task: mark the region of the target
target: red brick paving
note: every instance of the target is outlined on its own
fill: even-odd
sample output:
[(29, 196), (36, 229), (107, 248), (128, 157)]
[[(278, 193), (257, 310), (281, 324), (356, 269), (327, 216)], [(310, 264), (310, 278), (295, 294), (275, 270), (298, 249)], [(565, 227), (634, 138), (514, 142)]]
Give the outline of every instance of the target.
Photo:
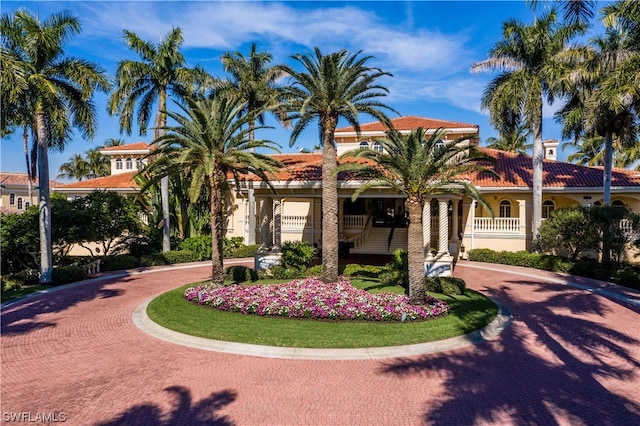
[[(21, 413), (32, 416), (26, 420), (38, 420), (38, 416), (64, 416), (67, 425), (414, 425), (418, 424), (451, 425), (491, 424), (628, 425), (640, 423), (640, 314), (637, 307), (587, 291), (542, 280), (559, 277), (552, 273), (505, 267), (502, 272), (472, 268), (470, 263), (460, 263), (455, 272), (471, 287), (501, 301), (512, 310), (515, 318), (510, 328), (493, 341), (447, 352), (400, 359), (353, 361), (282, 360), (203, 351), (156, 340), (132, 325), (131, 312), (144, 300), (182, 284), (207, 278), (209, 266), (132, 275), (54, 292), (2, 309), (1, 396), (2, 423)], [(513, 274), (526, 272), (538, 278)]]

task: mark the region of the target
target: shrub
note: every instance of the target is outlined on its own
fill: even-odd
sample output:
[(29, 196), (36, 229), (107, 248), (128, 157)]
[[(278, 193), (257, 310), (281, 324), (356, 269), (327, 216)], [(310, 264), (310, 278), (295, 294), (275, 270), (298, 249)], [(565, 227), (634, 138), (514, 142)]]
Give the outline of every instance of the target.
[[(236, 250), (243, 246), (243, 237), (233, 237), (229, 239), (225, 237), (223, 239), (223, 257), (234, 257), (233, 255)], [(211, 240), (209, 246), (211, 248)], [(209, 254), (210, 259), (211, 254)]]
[(562, 253), (567, 254), (572, 261), (575, 261), (584, 250), (597, 250), (600, 238), (598, 230), (596, 225), (590, 217), (590, 208), (579, 206), (566, 208), (560, 209), (553, 212), (550, 218), (543, 222), (539, 229), (540, 237), (540, 246), (546, 252), (556, 254)]
[(485, 249), (481, 248), (479, 249), (473, 249), (469, 250), (468, 255), (470, 261), (474, 261), (490, 263), (497, 263), (496, 260), (497, 256), (495, 251), (490, 249)]
[(194, 262), (198, 261), (198, 256), (194, 252), (187, 250), (173, 250), (163, 253), (163, 255), (169, 264), (185, 263)]
[(432, 278), (425, 278), (425, 285), (426, 291), (439, 293), (447, 295), (460, 295), (464, 294), (466, 288), (466, 284), (464, 280), (456, 278), (450, 277), (434, 277)]
[(225, 279), (233, 281), (235, 283), (240, 283), (248, 281), (256, 281), (258, 278), (258, 274), (254, 269), (244, 266), (232, 266), (225, 269)]
[(306, 273), (307, 277), (317, 277), (321, 275), (322, 273), (323, 265), (314, 265), (316, 266), (308, 267)]
[(640, 271), (629, 266), (624, 266), (615, 273), (614, 277), (615, 281), (620, 284), (630, 288), (639, 289), (640, 291)]
[(164, 255), (161, 253), (153, 253), (155, 254), (141, 255), (139, 262), (139, 266), (144, 267), (166, 265), (168, 262)]
[(307, 241), (286, 241), (282, 247), (282, 254), (281, 263), (284, 267), (289, 268), (306, 269), (312, 261), (315, 255), (316, 249)]
[(136, 267), (138, 262), (134, 256), (128, 255), (113, 255), (107, 256), (102, 260), (102, 265), (101, 269), (104, 271), (111, 271), (131, 269)]
[(259, 244), (254, 244), (252, 245), (243, 245), (235, 249), (232, 253), (230, 257), (233, 258), (240, 258), (253, 257), (258, 249), (259, 248)]
[(386, 267), (370, 265), (349, 264), (344, 268), (343, 275), (351, 277), (356, 277), (377, 278), (384, 272), (388, 269)]
[[(198, 261), (206, 260), (210, 260), (212, 257), (212, 240), (211, 236), (197, 236), (195, 237), (190, 237), (180, 242), (178, 246), (180, 251), (189, 251), (193, 253)], [(223, 252), (224, 254), (225, 241), (227, 241), (226, 238), (223, 242)]]
[(3, 291), (8, 290), (14, 288), (20, 288), (24, 286), (33, 286), (39, 284), (39, 274), (37, 270), (33, 269), (26, 269), (13, 274), (2, 276), (2, 281)]
[(81, 266), (61, 266), (63, 267), (54, 268), (53, 271), (53, 277), (52, 275), (54, 285), (59, 285), (63, 284), (76, 282), (84, 280), (87, 278), (87, 274), (85, 268)]
[(408, 294), (409, 283), (408, 268), (408, 255), (406, 250), (400, 249), (396, 249), (393, 253), (390, 262), (386, 265), (379, 275), (379, 279), (383, 285), (388, 286), (401, 285)]
[(291, 280), (291, 279), (306, 278), (306, 270), (295, 268), (287, 267), (280, 265), (276, 265), (269, 270), (272, 277), (276, 279)]

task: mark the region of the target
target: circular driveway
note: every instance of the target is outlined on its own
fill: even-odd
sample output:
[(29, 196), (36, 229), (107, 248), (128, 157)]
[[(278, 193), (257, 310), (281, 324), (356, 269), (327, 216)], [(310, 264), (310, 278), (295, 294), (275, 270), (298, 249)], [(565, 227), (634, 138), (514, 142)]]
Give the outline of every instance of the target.
[(1, 392), (2, 422), (20, 421), (35, 424), (62, 422), (71, 425), (379, 425), (561, 424), (566, 425), (631, 425), (640, 422), (640, 292), (585, 279), (520, 268), (465, 262), (459, 262), (454, 274), (466, 280), (468, 286), (497, 300), (513, 311), (512, 325), (492, 340), (448, 351), (387, 359), (337, 360), (276, 359), (209, 351), (167, 342), (148, 335), (135, 326), (131, 317), (137, 306), (153, 296), (186, 283), (207, 279), (211, 268), (205, 264), (113, 275), (2, 307)]

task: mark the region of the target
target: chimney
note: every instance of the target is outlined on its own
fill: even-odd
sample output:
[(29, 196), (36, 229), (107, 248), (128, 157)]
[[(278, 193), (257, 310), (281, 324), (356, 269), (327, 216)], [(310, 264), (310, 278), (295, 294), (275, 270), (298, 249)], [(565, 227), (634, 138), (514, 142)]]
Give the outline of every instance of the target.
[(548, 160), (554, 160), (554, 162), (557, 158), (557, 149), (559, 144), (559, 140), (550, 139), (543, 142), (544, 154), (544, 158)]

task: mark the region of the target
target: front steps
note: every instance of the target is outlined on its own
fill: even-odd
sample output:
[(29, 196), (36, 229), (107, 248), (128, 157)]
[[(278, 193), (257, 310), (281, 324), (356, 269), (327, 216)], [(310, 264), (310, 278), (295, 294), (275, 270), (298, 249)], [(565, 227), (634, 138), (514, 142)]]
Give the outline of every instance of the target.
[(350, 253), (359, 254), (391, 254), (398, 248), (406, 250), (407, 246), (408, 230), (407, 228), (395, 228), (390, 246), (387, 250), (389, 234), (392, 228), (380, 228), (372, 227), (370, 231), (367, 239), (361, 246), (350, 249)]

